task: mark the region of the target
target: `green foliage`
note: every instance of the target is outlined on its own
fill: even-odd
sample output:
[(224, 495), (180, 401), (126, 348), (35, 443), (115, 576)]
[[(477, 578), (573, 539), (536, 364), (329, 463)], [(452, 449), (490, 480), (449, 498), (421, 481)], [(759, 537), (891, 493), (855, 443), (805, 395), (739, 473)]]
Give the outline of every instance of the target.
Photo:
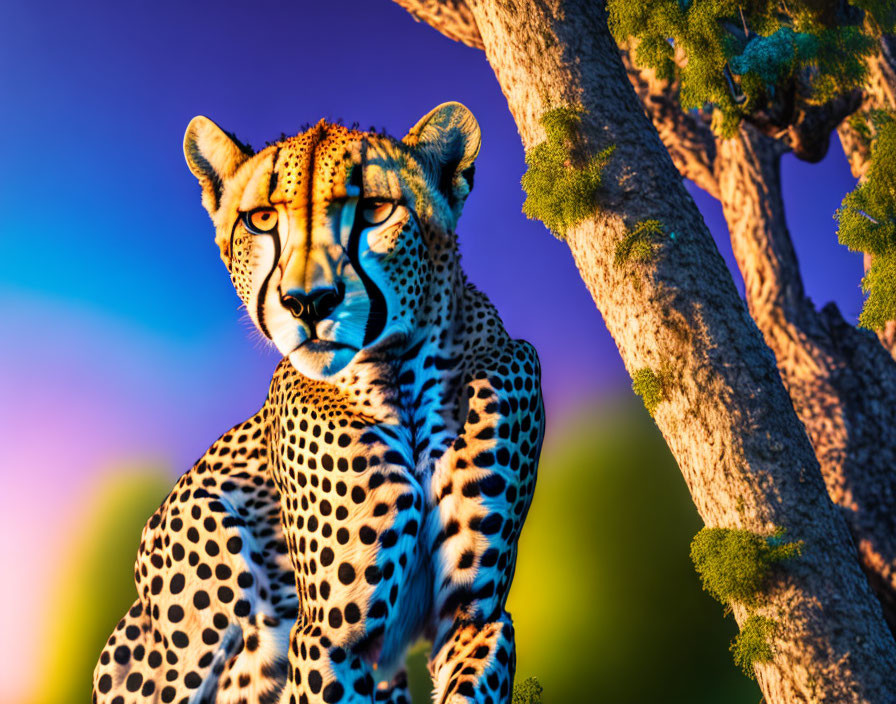
[(517, 682), (514, 687), (512, 700), (512, 704), (542, 704), (542, 694), (543, 688), (535, 677), (531, 677), (521, 682)]
[(649, 414), (653, 416), (655, 409), (664, 398), (664, 386), (662, 378), (650, 368), (641, 368), (633, 376), (632, 390), (639, 396), (640, 396)]
[(570, 227), (594, 214), (596, 193), (601, 184), (603, 170), (616, 147), (610, 146), (585, 163), (576, 157), (579, 147), (577, 138), (582, 108), (577, 106), (565, 106), (549, 110), (540, 118), (546, 132), (546, 140), (527, 151), (525, 159), (528, 168), (521, 181), (527, 196), (523, 206), (523, 211), (527, 218), (541, 220), (557, 237), (562, 238)]
[(896, 114), (877, 111), (870, 115), (870, 125), (866, 122), (860, 134), (871, 142), (871, 155), (866, 179), (845, 197), (835, 216), (839, 220), (838, 239), (852, 251), (859, 251), (872, 255), (872, 263), (862, 282), (863, 289), (868, 296), (859, 319), (860, 326), (872, 329), (882, 328), (888, 320), (896, 318)]
[(731, 643), (730, 648), (735, 662), (748, 677), (755, 678), (753, 663), (769, 662), (773, 655), (769, 640), (776, 628), (776, 622), (769, 618), (757, 615), (752, 615), (745, 622), (740, 632)]
[[(734, 0), (703, 0), (694, 3), (677, 0), (609, 0), (610, 28), (620, 44), (634, 37), (638, 42), (634, 57), (637, 64), (654, 68), (662, 79), (680, 78), (680, 102), (685, 109), (714, 106), (713, 127), (721, 136), (732, 136), (743, 118), (766, 107), (778, 92), (788, 87), (799, 73), (808, 89), (801, 96), (810, 102), (824, 102), (834, 96), (860, 86), (866, 76), (865, 57), (875, 50), (876, 39), (865, 30), (858, 12), (854, 24), (839, 24), (843, 17), (813, 0), (738, 2)], [(853, 0), (852, 4), (865, 9), (881, 28), (893, 25), (892, 3), (881, 0)]]
[(700, 577), (705, 590), (724, 605), (734, 601), (755, 606), (772, 564), (800, 555), (801, 543), (784, 543), (778, 535), (763, 537), (747, 530), (716, 528), (703, 528), (694, 538), (691, 545), (691, 558)]
[(657, 220), (647, 220), (639, 223), (631, 230), (627, 234), (616, 246), (614, 262), (617, 266), (621, 266), (630, 261), (646, 262), (653, 257), (658, 238), (664, 234), (662, 224)]
[(896, 4), (891, 0), (851, 0), (851, 4), (865, 11), (872, 21), (879, 33), (891, 34), (896, 32)]

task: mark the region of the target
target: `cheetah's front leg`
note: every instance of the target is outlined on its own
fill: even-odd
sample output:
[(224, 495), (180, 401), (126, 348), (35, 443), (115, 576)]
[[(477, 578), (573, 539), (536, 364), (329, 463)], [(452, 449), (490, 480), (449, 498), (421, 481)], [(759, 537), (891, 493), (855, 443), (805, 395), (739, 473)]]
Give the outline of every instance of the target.
[[(405, 642), (403, 631), (418, 629), (424, 615), (415, 616), (406, 604), (415, 602), (407, 593), (418, 588), (418, 534), (423, 514), (424, 492), (411, 473), (409, 452), (400, 450), (375, 428), (357, 431), (351, 427), (337, 437), (339, 454), (326, 444), (295, 455), (294, 463), (279, 468), (284, 529), (296, 572), (297, 589), (301, 597), (302, 613), (291, 634), (287, 685), (280, 700), (285, 704), (331, 702), (370, 704), (377, 700), (372, 667), (376, 663), (387, 666), (400, 655), (395, 644)], [(398, 704), (401, 689), (393, 688), (396, 697), (388, 701)], [(422, 602), (429, 601), (426, 590)]]
[(515, 662), (512, 621), (504, 609), (515, 567), (517, 542), (534, 490), (536, 469), (543, 433), (544, 417), (540, 391), (538, 362), (534, 351), (528, 343), (513, 341), (503, 350), (480, 362), (479, 370), (467, 387), (468, 411), (463, 430), (449, 451), (438, 462), (431, 484), (431, 503), (435, 505), (426, 526), (436, 570), (434, 599), (437, 627), (430, 667), (435, 684), (434, 701), (439, 704), (472, 702), (502, 704), (510, 702)]

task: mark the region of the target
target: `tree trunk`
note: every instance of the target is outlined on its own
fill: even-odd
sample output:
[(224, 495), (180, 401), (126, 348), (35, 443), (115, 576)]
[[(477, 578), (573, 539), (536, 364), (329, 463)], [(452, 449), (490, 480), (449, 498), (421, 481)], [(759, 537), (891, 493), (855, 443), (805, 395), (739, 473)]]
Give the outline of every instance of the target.
[[(828, 498), (815, 456), (778, 375), (774, 360), (743, 305), (699, 213), (658, 136), (629, 85), (615, 44), (608, 31), (602, 2), (517, 0), (500, 3), (474, 0), (466, 2), (527, 149), (545, 139), (539, 117), (552, 107), (579, 103), (584, 109), (580, 131), (591, 156), (615, 144), (595, 216), (571, 228), (566, 238), (581, 274), (616, 342), (629, 373), (650, 367), (662, 377), (664, 398), (653, 414), (681, 469), (695, 503), (706, 525), (747, 529), (766, 534), (784, 526), (789, 539), (805, 541), (801, 558), (782, 564), (758, 611), (778, 621), (772, 661), (755, 666), (767, 702), (887, 702), (896, 700), (895, 644), (858, 564), (845, 522)], [(656, 243), (652, 262), (616, 265), (615, 249), (631, 227), (646, 219), (660, 219), (668, 236)], [(741, 624), (747, 616), (744, 606), (734, 605), (734, 614)]]
[[(861, 564), (883, 607), (890, 629), (896, 632), (896, 461), (896, 367), (879, 349), (873, 336), (846, 323), (833, 303), (818, 312), (806, 297), (787, 225), (780, 180), (780, 157), (787, 148), (783, 142), (764, 136), (746, 124), (737, 139), (717, 141), (704, 121), (680, 108), (676, 84), (656, 79), (652, 70), (634, 68), (625, 52), (621, 53), (630, 80), (681, 174), (721, 202), (729, 229), (733, 250), (746, 285), (746, 296), (750, 312), (777, 359), (779, 371), (816, 452), (830, 497), (843, 511), (859, 553)], [(891, 64), (882, 64), (873, 61), (869, 91), (878, 103), (892, 102), (896, 76)], [(864, 171), (867, 154), (859, 150), (853, 154), (852, 165)], [(879, 334), (889, 352), (896, 322)]]
[(743, 275), (750, 312), (777, 359), (778, 368), (815, 451), (831, 499), (841, 508), (858, 550), (860, 561), (880, 601), (891, 629), (896, 629), (896, 512), (896, 414), (896, 364), (870, 331), (859, 330), (844, 320), (832, 302), (818, 312), (804, 293), (800, 272), (786, 222), (780, 184), (780, 158), (783, 148), (745, 124), (736, 139), (719, 141), (715, 166), (720, 200), (729, 229), (734, 254)]

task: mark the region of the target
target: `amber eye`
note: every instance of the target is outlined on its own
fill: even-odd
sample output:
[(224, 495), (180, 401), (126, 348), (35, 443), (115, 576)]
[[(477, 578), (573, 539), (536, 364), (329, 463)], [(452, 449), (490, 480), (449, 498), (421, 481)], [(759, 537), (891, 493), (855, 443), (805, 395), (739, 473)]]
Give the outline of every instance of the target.
[(278, 220), (278, 215), (276, 210), (271, 208), (260, 208), (243, 214), (243, 221), (247, 229), (254, 234), (262, 234), (271, 232), (276, 227)]
[(371, 225), (377, 225), (386, 221), (392, 214), (397, 206), (396, 202), (390, 200), (374, 199), (365, 199), (361, 204), (361, 214), (365, 221)]

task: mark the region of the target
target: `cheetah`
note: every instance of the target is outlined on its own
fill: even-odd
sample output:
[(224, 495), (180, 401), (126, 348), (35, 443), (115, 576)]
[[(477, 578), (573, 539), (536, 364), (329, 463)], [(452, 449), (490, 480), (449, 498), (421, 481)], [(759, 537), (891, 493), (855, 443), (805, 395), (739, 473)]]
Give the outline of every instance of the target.
[(444, 103), (425, 115), (402, 140), (325, 121), (255, 152), (206, 117), (193, 118), (183, 145), (188, 165), (200, 184), (223, 261), (252, 321), (283, 355), (259, 413), (225, 433), (177, 484), (143, 529), (134, 572), (138, 598), (108, 639), (94, 674), (93, 702), (345, 704), (410, 701), (402, 661), (409, 645), (423, 637), (433, 644), (429, 663), (436, 703), (508, 704), (512, 695), (515, 657), (513, 624), (505, 606), (515, 567), (518, 538), (532, 498), (544, 426), (539, 363), (532, 345), (509, 337), (493, 305), (466, 279), (459, 262), (455, 227), (473, 183), (481, 133), (473, 115), (459, 103)]

